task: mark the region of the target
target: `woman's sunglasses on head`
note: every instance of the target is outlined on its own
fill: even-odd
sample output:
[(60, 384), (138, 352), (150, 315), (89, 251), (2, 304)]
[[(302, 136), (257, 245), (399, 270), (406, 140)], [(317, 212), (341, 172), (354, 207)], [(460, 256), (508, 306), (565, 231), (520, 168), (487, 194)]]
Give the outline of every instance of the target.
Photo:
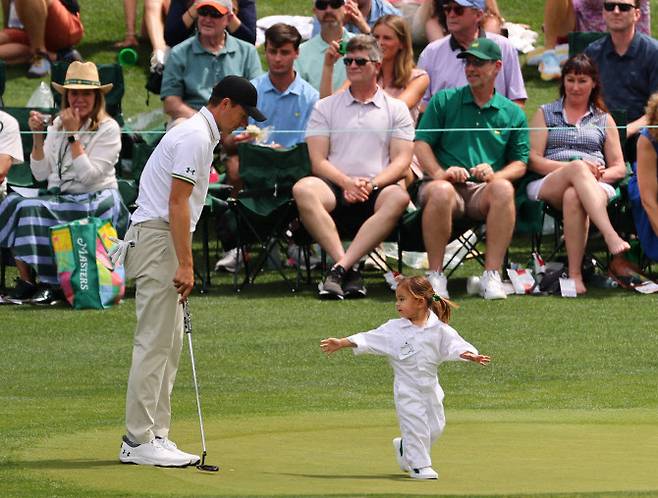
[(316, 0), (315, 5), (316, 9), (321, 10), (326, 10), (329, 6), (335, 10), (341, 8), (345, 4), (344, 0)]
[(197, 11), (198, 16), (215, 18), (215, 19), (219, 18), (223, 16), (220, 12), (213, 8), (211, 7), (206, 6), (199, 8)]
[(628, 12), (636, 8), (634, 4), (623, 3), (615, 2), (604, 2), (603, 6), (605, 10), (609, 12), (613, 12), (616, 6), (620, 12)]

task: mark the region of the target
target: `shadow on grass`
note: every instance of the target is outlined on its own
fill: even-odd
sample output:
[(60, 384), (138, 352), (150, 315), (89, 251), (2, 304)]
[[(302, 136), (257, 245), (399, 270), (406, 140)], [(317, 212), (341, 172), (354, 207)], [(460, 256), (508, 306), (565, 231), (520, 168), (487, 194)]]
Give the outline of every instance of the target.
[(67, 460), (63, 459), (61, 460), (46, 460), (24, 461), (15, 461), (5, 466), (5, 468), (25, 469), (36, 470), (63, 470), (86, 469), (93, 468), (114, 467), (122, 465), (118, 460), (105, 460), (79, 459)]
[(393, 481), (410, 481), (409, 477), (397, 474), (381, 475), (383, 474), (368, 475), (358, 474), (360, 475), (340, 474), (339, 475), (333, 474), (313, 474), (291, 473), (278, 473), (278, 475), (283, 475), (293, 477), (297, 477), (317, 479), (327, 479), (350, 480), (378, 480), (385, 479)]

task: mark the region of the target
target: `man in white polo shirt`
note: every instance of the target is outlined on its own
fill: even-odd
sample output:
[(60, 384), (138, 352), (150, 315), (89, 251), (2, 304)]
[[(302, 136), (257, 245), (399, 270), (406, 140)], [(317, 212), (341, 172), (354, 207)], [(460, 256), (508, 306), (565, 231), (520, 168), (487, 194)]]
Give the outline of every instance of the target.
[[(349, 89), (330, 96), (317, 102), (309, 120), (306, 136), (314, 176), (302, 178), (292, 188), (303, 226), (336, 263), (328, 273), (320, 288), (320, 297), (337, 298), (365, 296), (365, 290), (361, 276), (355, 266), (359, 260), (387, 237), (394, 228), (409, 202), (409, 195), (397, 184), (408, 172), (412, 157), (414, 133), (414, 124), (406, 105), (400, 100), (391, 97), (378, 86), (377, 79), (381, 65), (381, 52), (374, 38), (367, 35), (357, 35), (348, 42), (346, 55), (343, 59), (351, 85)], [(338, 227), (356, 233), (347, 251), (343, 250)]]
[(183, 316), (181, 302), (188, 298), (194, 284), (191, 235), (201, 214), (207, 192), (213, 151), (223, 136), (223, 142), (230, 141), (232, 131), (247, 124), (248, 115), (261, 122), (266, 119), (257, 108), (257, 92), (248, 80), (237, 76), (227, 76), (214, 87), (207, 106), (165, 135), (149, 159), (141, 176), (137, 210), (133, 214), (126, 240), (135, 243), (127, 251), (125, 264), (127, 276), (135, 279), (137, 323), (126, 400), (126, 434), (123, 438), (119, 458), (124, 463), (178, 467), (197, 464), (199, 456), (181, 452), (168, 437), (171, 417), (170, 398), (178, 366), (183, 340)]

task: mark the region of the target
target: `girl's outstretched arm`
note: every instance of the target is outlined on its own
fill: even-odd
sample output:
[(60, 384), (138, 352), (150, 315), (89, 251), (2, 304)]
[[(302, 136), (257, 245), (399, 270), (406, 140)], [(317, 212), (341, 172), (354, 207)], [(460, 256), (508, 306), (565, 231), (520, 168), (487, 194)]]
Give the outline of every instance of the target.
[(460, 358), (477, 363), (484, 366), (488, 364), (491, 360), (490, 356), (483, 355), (477, 354), (477, 355), (469, 351), (467, 351), (460, 354)]
[(348, 347), (356, 347), (356, 344), (353, 343), (346, 338), (340, 338), (342, 339), (334, 338), (329, 338), (321, 340), (320, 345), (323, 352), (329, 355), (343, 348)]

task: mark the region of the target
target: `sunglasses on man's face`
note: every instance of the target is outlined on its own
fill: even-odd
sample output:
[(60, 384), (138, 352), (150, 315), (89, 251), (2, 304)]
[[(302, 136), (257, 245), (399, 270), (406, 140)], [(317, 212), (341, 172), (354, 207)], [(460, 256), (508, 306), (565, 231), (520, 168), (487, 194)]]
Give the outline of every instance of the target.
[(470, 65), (476, 67), (482, 67), (491, 61), (481, 59), (474, 57), (467, 57), (463, 59), (464, 63), (465, 67), (466, 66)]
[(221, 13), (215, 9), (211, 7), (204, 6), (197, 10), (197, 12), (198, 16), (215, 18), (216, 19), (222, 17)]
[(364, 58), (360, 58), (344, 57), (343, 62), (346, 67), (349, 67), (352, 63), (356, 63), (357, 66), (361, 67), (365, 66), (368, 62), (376, 62), (369, 59)]
[(461, 16), (463, 15), (465, 11), (465, 7), (461, 5), (457, 4), (447, 4), (443, 6), (443, 11), (446, 16), (448, 16), (452, 11), (457, 16)]
[(315, 5), (316, 9), (321, 10), (326, 10), (329, 5), (332, 9), (336, 10), (344, 6), (344, 0), (316, 0)]
[(604, 9), (608, 12), (613, 12), (616, 6), (620, 12), (628, 12), (636, 8), (634, 4), (621, 3), (617, 2), (603, 2)]

